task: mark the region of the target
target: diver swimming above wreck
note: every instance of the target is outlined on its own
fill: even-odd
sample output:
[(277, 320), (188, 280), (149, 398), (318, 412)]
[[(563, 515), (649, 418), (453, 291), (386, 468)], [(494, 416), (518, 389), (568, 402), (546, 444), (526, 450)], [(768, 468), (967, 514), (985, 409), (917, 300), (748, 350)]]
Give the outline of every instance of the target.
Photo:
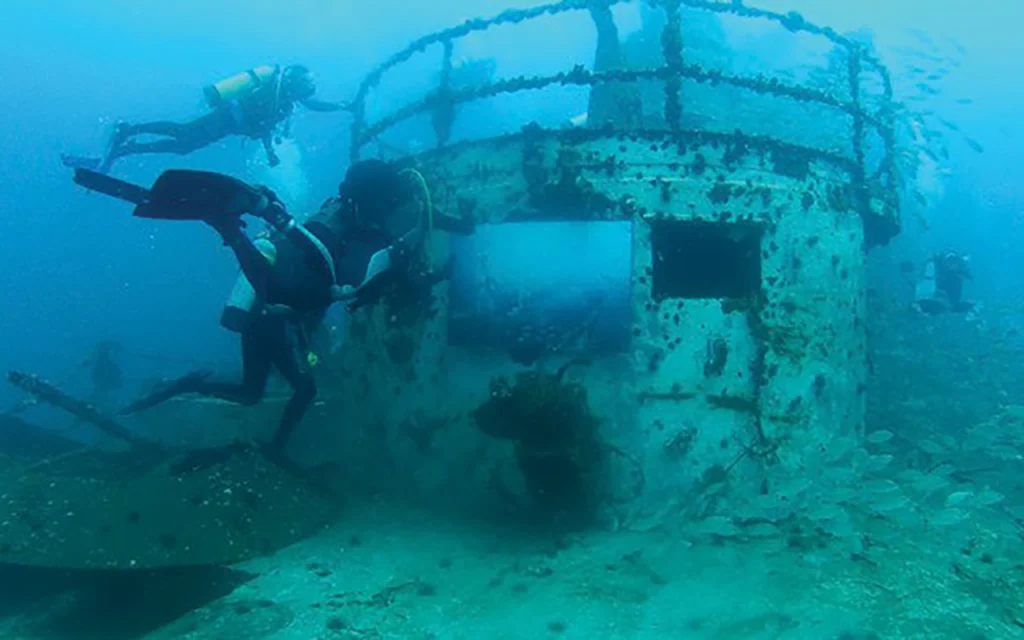
[[(346, 105), (315, 99), (316, 85), (310, 70), (302, 65), (261, 65), (206, 86), (203, 90), (210, 112), (185, 123), (161, 121), (135, 124), (122, 122), (116, 125), (103, 157), (96, 158), (65, 155), (61, 157), (66, 166), (108, 172), (116, 161), (127, 156), (146, 154), (188, 154), (231, 136), (241, 136), (261, 141), (270, 166), (276, 166), (280, 161), (275, 151), (280, 135), (289, 136), (290, 123), (296, 104), (316, 112), (332, 112), (344, 110)], [(142, 136), (156, 136), (163, 139), (141, 142), (134, 139)]]

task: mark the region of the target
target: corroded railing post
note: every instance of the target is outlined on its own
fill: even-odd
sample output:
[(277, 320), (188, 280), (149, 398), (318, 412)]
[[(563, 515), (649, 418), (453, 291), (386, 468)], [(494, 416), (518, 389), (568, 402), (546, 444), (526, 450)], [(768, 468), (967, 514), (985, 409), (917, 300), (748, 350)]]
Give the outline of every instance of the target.
[[(883, 141), (884, 155), (880, 172), (888, 181), (889, 192), (894, 194), (897, 187), (895, 166), (896, 154), (895, 134), (896, 122), (896, 113), (894, 109), (894, 100), (892, 80), (887, 68), (879, 64), (877, 68), (883, 83), (883, 94), (882, 111), (879, 115), (880, 124), (878, 129)], [(890, 205), (899, 208), (898, 197), (893, 197)]]
[(438, 148), (446, 144), (450, 137), (455, 115), (455, 106), (451, 90), (451, 80), (453, 48), (453, 42), (450, 38), (443, 42), (443, 55), (439, 86), (436, 96), (436, 103), (433, 113), (432, 122), (436, 136)]
[(855, 169), (854, 186), (858, 203), (862, 207), (869, 207), (870, 196), (866, 178), (867, 172), (864, 147), (865, 143), (865, 121), (861, 98), (861, 89), (860, 76), (862, 68), (861, 46), (855, 45), (848, 50), (848, 81), (851, 104), (854, 108), (851, 113), (853, 118), (852, 139)]
[(682, 114), (682, 86), (683, 50), (680, 0), (665, 0), (664, 7), (666, 14), (666, 23), (662, 32), (661, 41), (665, 65), (670, 72), (665, 82), (665, 119), (670, 130), (677, 131), (681, 128)]
[(351, 163), (355, 163), (360, 159), (360, 155), (363, 144), (363, 136), (366, 129), (366, 100), (365, 95), (358, 95), (353, 101), (350, 106), (350, 111), (352, 116), (349, 154)]

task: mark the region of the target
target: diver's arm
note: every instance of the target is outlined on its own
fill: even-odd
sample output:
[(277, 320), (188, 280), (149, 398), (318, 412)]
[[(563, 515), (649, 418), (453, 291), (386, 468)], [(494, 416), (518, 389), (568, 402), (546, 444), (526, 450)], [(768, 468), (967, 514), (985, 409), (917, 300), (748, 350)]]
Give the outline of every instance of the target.
[(370, 259), (363, 282), (344, 298), (348, 303), (348, 309), (353, 310), (374, 302), (381, 298), (390, 284), (400, 277), (405, 277), (409, 275), (415, 249), (422, 245), (426, 227), (422, 223), (391, 245), (375, 253)]
[(257, 207), (252, 214), (264, 220), (302, 251), (310, 261), (312, 267), (322, 274), (331, 285), (335, 283), (334, 263), (329, 251), (315, 235), (296, 221), (294, 217), (289, 214), (284, 205), (272, 190), (262, 186), (257, 188), (264, 199), (262, 204)]
[(216, 229), (224, 240), (224, 244), (232, 249), (246, 278), (257, 292), (263, 290), (271, 275), (272, 265), (269, 259), (258, 249), (254, 243), (245, 233), (241, 224), (217, 224), (212, 220), (207, 222)]
[(319, 100), (313, 98), (301, 101), (301, 104), (306, 108), (312, 111), (321, 112), (334, 112), (348, 109), (349, 105), (345, 103), (338, 103)]
[(269, 164), (273, 167), (278, 165), (280, 161), (274, 149), (272, 136), (272, 132), (268, 132), (261, 139)]

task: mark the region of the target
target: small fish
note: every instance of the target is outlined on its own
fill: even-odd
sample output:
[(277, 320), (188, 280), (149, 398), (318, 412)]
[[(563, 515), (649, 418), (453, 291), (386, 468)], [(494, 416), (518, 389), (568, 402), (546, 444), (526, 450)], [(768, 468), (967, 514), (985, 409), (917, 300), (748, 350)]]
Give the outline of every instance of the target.
[(807, 492), (807, 491), (813, 484), (811, 480), (806, 478), (800, 478), (778, 486), (775, 490), (776, 497), (777, 496), (791, 501)]
[(960, 127), (954, 123), (949, 121), (938, 117), (939, 122), (948, 129), (955, 132), (960, 132)]
[(948, 496), (945, 502), (945, 507), (954, 507), (965, 503), (971, 500), (975, 495), (969, 491), (959, 491), (953, 493)]
[(919, 443), (920, 449), (929, 454), (934, 455), (945, 453), (945, 449), (936, 443), (930, 440), (924, 440)]
[(829, 495), (830, 498), (838, 504), (844, 504), (852, 501), (859, 495), (857, 490), (852, 487), (841, 487), (832, 490)]
[(1009, 445), (997, 445), (992, 447), (989, 451), (994, 457), (1005, 460), (1020, 460), (1022, 457), (1021, 451)]
[(896, 477), (902, 482), (911, 483), (923, 479), (927, 475), (916, 469), (909, 469), (899, 473)]
[[(885, 430), (877, 430), (868, 435), (867, 439), (869, 443), (876, 444), (881, 444), (889, 441), (895, 436), (892, 432)], [(911, 262), (906, 262), (901, 265), (901, 270), (906, 273), (916, 270), (915, 265)], [(909, 269), (904, 266), (908, 264), (911, 265)]]
[(979, 143), (968, 137), (964, 137), (965, 141), (972, 150), (978, 153), (984, 153), (984, 149)]
[(764, 538), (777, 536), (781, 535), (779, 528), (775, 525), (768, 523), (760, 523), (744, 529), (744, 533), (751, 537)]
[(912, 482), (911, 487), (914, 491), (925, 495), (929, 495), (950, 485), (949, 480), (941, 476), (926, 475)]
[(1003, 495), (990, 489), (987, 489), (977, 496), (975, 502), (979, 506), (990, 506), (1001, 502), (1006, 498)]
[(814, 521), (822, 521), (833, 520), (845, 517), (847, 514), (845, 509), (836, 504), (821, 503), (809, 510), (807, 514), (810, 519)]
[(955, 40), (951, 38), (947, 38), (947, 41), (954, 49), (960, 56), (966, 56), (967, 52), (966, 48), (962, 44)]
[(856, 535), (856, 529), (848, 516), (844, 512), (842, 515), (831, 519), (821, 521), (817, 523), (822, 530), (831, 535), (838, 538), (843, 538)]
[(571, 128), (582, 128), (586, 126), (588, 119), (588, 115), (587, 111), (572, 117), (568, 121), (568, 126)]
[(739, 528), (732, 522), (730, 518), (723, 516), (712, 516), (698, 523), (694, 530), (703, 534), (724, 537), (732, 537), (737, 536), (741, 533)]
[(927, 45), (933, 45), (934, 42), (931, 36), (924, 31), (920, 29), (914, 28), (908, 28), (904, 30), (920, 42)]
[(868, 472), (876, 473), (882, 471), (890, 464), (893, 459), (893, 455), (885, 454), (886, 455), (872, 456), (869, 460), (866, 468)]
[(934, 517), (929, 519), (929, 523), (935, 526), (950, 526), (958, 524), (964, 520), (967, 514), (962, 510), (954, 508), (948, 508), (939, 513)]
[(879, 495), (900, 492), (900, 487), (894, 481), (883, 479), (870, 481), (864, 484), (865, 491), (871, 494)]
[(972, 431), (964, 438), (962, 445), (964, 451), (981, 451), (992, 445), (992, 435), (986, 432)]
[(840, 460), (847, 456), (850, 452), (854, 450), (856, 446), (856, 441), (852, 438), (835, 438), (826, 444), (825, 457), (829, 462), (835, 462)]
[(974, 100), (969, 98), (967, 98), (957, 99), (956, 104), (965, 106), (974, 104)]
[(910, 502), (906, 495), (901, 492), (896, 492), (878, 496), (871, 502), (870, 507), (875, 511), (881, 513), (886, 513), (902, 509), (907, 506)]

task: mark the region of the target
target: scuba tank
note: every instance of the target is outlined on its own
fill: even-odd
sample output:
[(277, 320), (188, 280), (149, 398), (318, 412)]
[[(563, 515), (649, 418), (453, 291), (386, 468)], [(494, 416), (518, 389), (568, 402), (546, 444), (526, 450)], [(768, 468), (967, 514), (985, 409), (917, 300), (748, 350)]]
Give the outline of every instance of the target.
[(936, 266), (935, 259), (933, 258), (926, 263), (923, 275), (915, 286), (915, 300), (918, 302), (931, 302), (937, 297), (938, 291), (936, 279)]
[[(251, 317), (257, 298), (255, 290), (251, 283), (246, 277), (244, 273), (240, 273), (223, 309), (220, 322), (223, 327), (233, 332), (240, 333), (246, 328)], [(259, 238), (253, 242), (259, 250), (274, 265), (278, 253), (276, 247), (268, 238)]]
[(277, 65), (261, 65), (247, 71), (241, 72), (203, 88), (203, 92), (208, 104), (212, 108), (216, 108), (228, 102), (248, 96), (258, 89), (277, 80), (281, 68)]

